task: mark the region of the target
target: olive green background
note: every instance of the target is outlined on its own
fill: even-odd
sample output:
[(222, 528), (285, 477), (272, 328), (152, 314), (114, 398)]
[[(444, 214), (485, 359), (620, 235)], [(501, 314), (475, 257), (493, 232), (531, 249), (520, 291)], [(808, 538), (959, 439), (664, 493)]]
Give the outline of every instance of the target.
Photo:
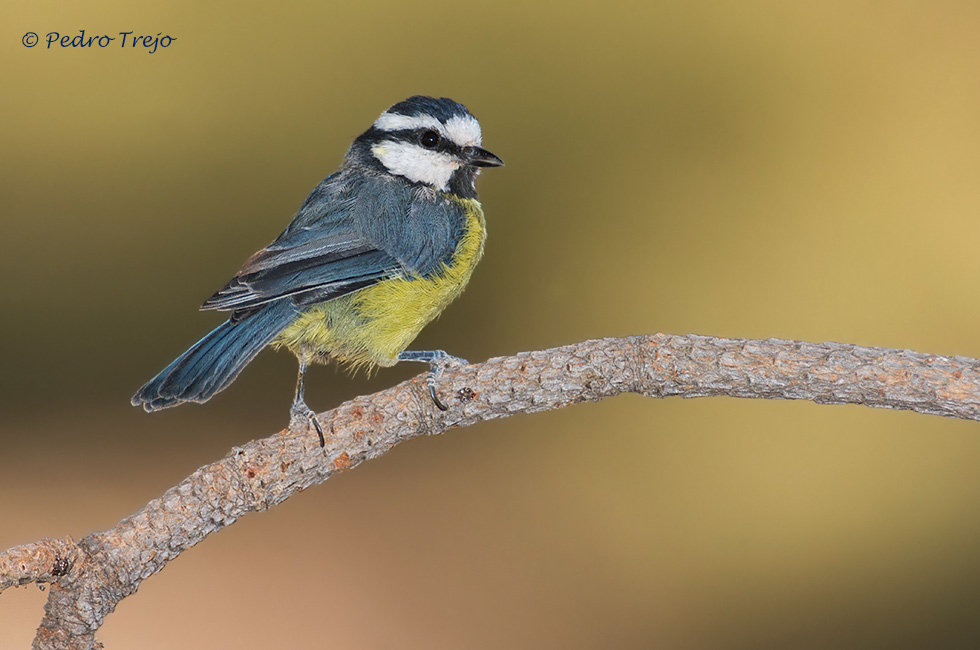
[[(0, 8), (0, 296), (0, 547), (107, 528), (235, 444), (272, 434), (284, 425), (296, 375), (293, 357), (266, 351), (212, 403), (148, 415), (129, 406), (129, 396), (219, 319), (196, 309), (253, 252), (277, 236), (315, 183), (337, 167), (349, 143), (392, 103), (421, 92), (464, 102), (483, 124), (485, 146), (508, 162), (479, 179), (489, 227), (488, 250), (466, 294), (416, 341), (475, 360), (594, 338), (658, 332), (847, 342), (980, 358), (980, 5), (974, 2), (509, 2), (56, 2)], [(183, 555), (119, 605), (99, 634), (107, 648), (878, 648), (968, 647), (980, 642), (980, 427), (975, 423), (865, 408), (733, 399), (655, 400), (628, 396), (555, 412), (497, 421), (410, 443), (262, 514), (251, 515)], [(313, 369), (307, 398), (318, 411), (410, 377), (421, 369), (411, 365), (351, 379), (329, 367)], [(33, 586), (0, 594), (0, 648), (27, 648), (46, 596)], [(165, 51), (44, 48), (45, 33), (78, 34), (126, 32), (177, 37)], [(29, 30), (43, 39), (34, 49), (20, 43)]]

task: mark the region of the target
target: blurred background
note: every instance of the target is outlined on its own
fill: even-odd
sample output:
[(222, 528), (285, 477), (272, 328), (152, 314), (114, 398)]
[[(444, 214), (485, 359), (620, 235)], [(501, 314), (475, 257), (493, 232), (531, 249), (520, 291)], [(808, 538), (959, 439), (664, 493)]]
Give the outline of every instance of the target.
[[(314, 184), (337, 168), (351, 140), (391, 104), (419, 92), (464, 102), (482, 122), (485, 146), (508, 162), (479, 180), (490, 231), (486, 255), (465, 295), (419, 337), (417, 348), (443, 348), (473, 361), (598, 337), (661, 332), (845, 342), (980, 358), (980, 5), (974, 2), (548, 2), (196, 3), (52, 2), (0, 8), (0, 183), (2, 306), (0, 325), (0, 549), (54, 535), (80, 537), (112, 525), (234, 446), (283, 428), (296, 377), (290, 354), (266, 352), (212, 402), (149, 415), (128, 405), (134, 391), (221, 319), (196, 310), (255, 251), (279, 235)], [(975, 647), (980, 640), (980, 425), (855, 406), (725, 399), (657, 400), (626, 396), (556, 412), (497, 421), (408, 444), (264, 513), (251, 515), (183, 555), (120, 604), (98, 635), (108, 648), (788, 648)], [(330, 367), (312, 369), (306, 396), (317, 411), (404, 380), (421, 370), (413, 365), (350, 378)], [(31, 586), (0, 594), (0, 648), (27, 648), (47, 594)], [(167, 49), (45, 48), (48, 31), (71, 36), (170, 34)], [(20, 39), (31, 30), (42, 40), (30, 49)]]

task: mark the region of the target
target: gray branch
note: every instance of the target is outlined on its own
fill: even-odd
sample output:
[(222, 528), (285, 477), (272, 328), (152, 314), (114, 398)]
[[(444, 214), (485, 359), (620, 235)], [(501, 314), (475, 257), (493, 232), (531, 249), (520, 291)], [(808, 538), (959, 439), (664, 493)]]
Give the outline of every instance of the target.
[(136, 591), (139, 584), (185, 550), (249, 512), (264, 510), (339, 472), (381, 455), (400, 442), (421, 435), (433, 435), (488, 419), (560, 408), (629, 392), (652, 397), (700, 397), (722, 395), (745, 398), (802, 399), (824, 404), (859, 404), (872, 407), (902, 409), (962, 419), (980, 420), (980, 360), (834, 343), (815, 344), (778, 340), (743, 340), (661, 334), (617, 339), (604, 339), (488, 360), (481, 364), (449, 368), (439, 381), (440, 398), (451, 407), (444, 413), (433, 407), (422, 376), (367, 397), (359, 397), (319, 416), (327, 441), (322, 449), (314, 431), (286, 431), (234, 448), (226, 457), (199, 470), (114, 528), (80, 539), (45, 539), (0, 553), (0, 590), (33, 582), (52, 584), (34, 646), (40, 650), (101, 648), (94, 634), (119, 601)]

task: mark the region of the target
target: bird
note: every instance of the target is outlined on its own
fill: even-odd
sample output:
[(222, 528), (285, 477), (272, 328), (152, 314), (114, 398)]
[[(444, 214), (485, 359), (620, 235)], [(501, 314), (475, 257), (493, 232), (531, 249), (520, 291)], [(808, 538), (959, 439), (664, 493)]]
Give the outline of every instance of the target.
[(132, 404), (151, 412), (190, 402), (203, 403), (230, 385), (244, 368), (264, 347), (286, 348), (298, 358), (299, 368), (290, 419), (308, 417), (324, 444), (323, 433), (313, 411), (305, 404), (304, 377), (310, 364), (334, 362), (353, 370), (389, 367), (403, 360), (429, 363), (427, 382), (431, 399), (442, 411), (447, 408), (435, 390), (436, 379), (448, 365), (466, 362), (441, 350), (406, 350), (418, 333), (463, 291), (483, 253), (487, 223), (474, 185), (482, 168), (503, 166), (502, 159), (482, 147), (481, 125), (465, 106), (450, 99), (416, 95), (391, 106), (351, 145), (340, 168), (315, 186), (285, 230), (271, 244), (252, 255), (226, 285), (205, 301), (200, 309), (230, 312), (228, 319), (201, 339), (147, 383), (132, 397)]

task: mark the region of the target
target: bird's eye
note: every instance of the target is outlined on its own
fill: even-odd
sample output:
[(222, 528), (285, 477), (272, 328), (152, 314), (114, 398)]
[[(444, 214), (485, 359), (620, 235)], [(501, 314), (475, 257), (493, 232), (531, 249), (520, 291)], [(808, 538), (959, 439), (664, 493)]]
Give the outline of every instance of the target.
[(439, 134), (432, 130), (426, 130), (422, 135), (420, 141), (423, 146), (427, 148), (434, 148), (438, 144), (439, 140)]

